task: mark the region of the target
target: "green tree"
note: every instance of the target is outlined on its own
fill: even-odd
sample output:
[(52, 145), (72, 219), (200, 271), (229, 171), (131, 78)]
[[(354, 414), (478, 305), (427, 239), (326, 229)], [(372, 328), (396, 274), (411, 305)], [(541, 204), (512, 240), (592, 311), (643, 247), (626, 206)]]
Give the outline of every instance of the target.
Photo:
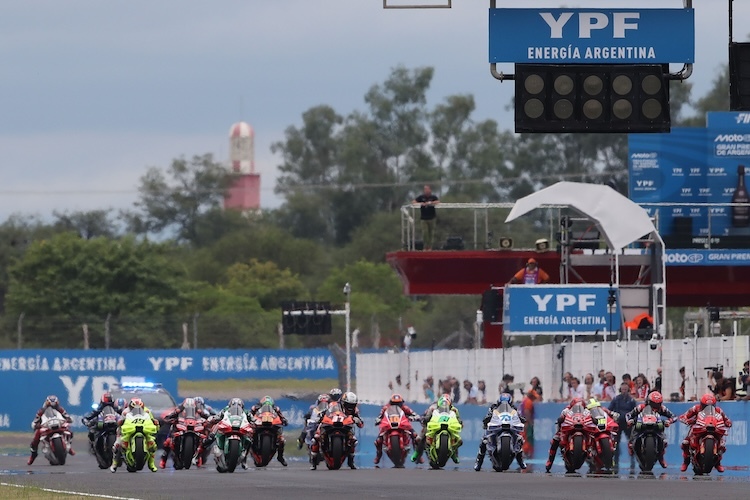
[(189, 161), (184, 158), (174, 159), (166, 171), (151, 166), (140, 180), (139, 199), (135, 204), (137, 211), (124, 213), (131, 231), (137, 234), (162, 234), (166, 232), (178, 240), (197, 245), (204, 243), (200, 238), (201, 218), (209, 217), (215, 220), (231, 178), (226, 168), (214, 161), (211, 153), (200, 156), (195, 156)]
[(61, 232), (76, 232), (81, 238), (90, 239), (101, 236), (104, 237), (113, 238), (120, 234), (120, 230), (115, 221), (111, 219), (112, 209), (100, 210), (64, 212), (52, 211), (55, 218), (54, 227)]
[[(113, 339), (113, 345), (132, 347), (164, 347), (177, 345), (181, 337), (169, 337), (171, 316), (181, 313), (184, 303), (183, 291), (186, 286), (183, 280), (184, 271), (171, 257), (169, 246), (137, 241), (131, 237), (116, 241), (102, 237), (85, 240), (71, 233), (62, 233), (49, 239), (33, 242), (24, 255), (10, 270), (11, 279), (7, 297), (8, 312), (15, 316), (25, 312), (25, 322), (31, 327), (36, 324), (38, 328), (31, 343), (51, 347), (71, 347), (80, 343), (70, 340), (81, 338), (72, 331), (83, 323), (102, 324), (109, 315), (133, 323)], [(103, 331), (97, 327), (92, 333), (92, 343), (101, 345)]]

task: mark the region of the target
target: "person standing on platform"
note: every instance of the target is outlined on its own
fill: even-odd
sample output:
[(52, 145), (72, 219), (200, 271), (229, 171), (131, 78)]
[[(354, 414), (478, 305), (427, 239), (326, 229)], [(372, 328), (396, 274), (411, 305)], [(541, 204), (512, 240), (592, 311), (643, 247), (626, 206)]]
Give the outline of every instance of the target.
[(422, 194), (418, 196), (414, 199), (413, 203), (420, 206), (420, 217), (424, 250), (432, 250), (434, 238), (434, 234), (436, 222), (436, 207), (440, 202), (437, 196), (433, 194), (429, 185), (425, 185)]

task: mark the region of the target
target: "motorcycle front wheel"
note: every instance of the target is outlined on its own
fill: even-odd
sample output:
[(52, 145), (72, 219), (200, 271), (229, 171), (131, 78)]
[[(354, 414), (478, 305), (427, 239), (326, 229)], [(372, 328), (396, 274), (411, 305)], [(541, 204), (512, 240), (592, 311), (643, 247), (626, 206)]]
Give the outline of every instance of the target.
[(181, 459), (184, 469), (190, 469), (192, 463), (192, 459), (195, 451), (195, 447), (194, 436), (187, 434), (182, 437)]
[(706, 437), (704, 441), (703, 440), (704, 453), (702, 457), (702, 473), (709, 474), (712, 470), (714, 466), (715, 458), (714, 450), (715, 448), (715, 442), (713, 437)]
[(389, 457), (393, 463), (396, 468), (404, 468), (404, 460), (403, 451), (401, 447), (401, 440), (399, 435), (394, 433), (390, 436), (389, 440), (390, 446), (389, 453)]
[(240, 455), (240, 444), (238, 439), (230, 439), (228, 443), (228, 450), (225, 458), (226, 462), (227, 472), (234, 472), (238, 463)]
[(508, 470), (515, 456), (512, 449), (511, 436), (505, 435), (500, 437), (500, 458), (501, 470)]
[(65, 465), (67, 454), (67, 449), (64, 442), (63, 438), (59, 436), (56, 436), (49, 442), (58, 465)]

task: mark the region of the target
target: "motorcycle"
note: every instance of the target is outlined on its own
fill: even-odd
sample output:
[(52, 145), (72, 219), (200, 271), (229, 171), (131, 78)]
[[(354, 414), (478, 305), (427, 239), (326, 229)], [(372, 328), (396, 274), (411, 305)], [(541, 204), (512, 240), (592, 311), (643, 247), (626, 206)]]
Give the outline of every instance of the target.
[(494, 470), (498, 472), (508, 470), (516, 456), (520, 452), (523, 444), (522, 433), (524, 429), (524, 425), (521, 421), (517, 411), (509, 403), (502, 403), (495, 409), (487, 426), (486, 438), (487, 442), (487, 451), (491, 459)]
[(664, 419), (660, 415), (656, 413), (647, 405), (639, 415), (632, 431), (635, 436), (633, 442), (633, 452), (640, 467), (643, 472), (651, 472), (654, 466), (657, 462), (663, 451), (664, 445), (664, 440), (663, 433), (666, 426)]
[(264, 404), (254, 415), (252, 424), (253, 430), (250, 452), (251, 453), (256, 467), (262, 467), (267, 466), (277, 451), (277, 440), (282, 428), (282, 421), (271, 404)]
[[(695, 475), (709, 474), (717, 463), (721, 456), (720, 451), (722, 441), (728, 430), (725, 424), (723, 416), (715, 411), (714, 405), (709, 405), (700, 411), (694, 424), (692, 430), (693, 434), (690, 444), (690, 455)], [(682, 419), (681, 421), (687, 424), (688, 422)]]
[(134, 472), (142, 470), (156, 449), (150, 449), (148, 443), (152, 441), (155, 442), (158, 429), (148, 414), (129, 413), (126, 416), (121, 428), (121, 434), (123, 442), (127, 442), (128, 446), (123, 448), (123, 458), (128, 472)]
[(589, 439), (590, 443), (589, 456), (589, 462), (592, 471), (599, 472), (610, 472), (614, 465), (614, 439), (619, 427), (616, 421), (600, 407), (595, 407), (590, 410), (591, 420), (591, 424), (589, 428)]
[(392, 405), (387, 408), (385, 413), (379, 424), (379, 435), (383, 436), (383, 442), (386, 454), (393, 463), (396, 468), (403, 468), (411, 443), (411, 435), (413, 431), (410, 419), (405, 414), (403, 410), (397, 405)]
[(173, 463), (175, 469), (177, 470), (190, 468), (192, 461), (203, 438), (205, 424), (205, 420), (197, 416), (194, 407), (186, 407), (183, 412), (177, 417), (172, 435)]
[(591, 416), (590, 412), (581, 405), (578, 404), (571, 407), (570, 411), (566, 412), (565, 417), (560, 428), (561, 436), (560, 449), (564, 462), (566, 468), (566, 472), (571, 473), (576, 472), (584, 463), (588, 457), (589, 443), (589, 431), (592, 425)]
[(109, 467), (112, 461), (112, 454), (113, 446), (116, 441), (119, 415), (111, 406), (105, 406), (97, 417), (95, 438), (93, 444), (93, 451), (98, 465), (100, 469), (105, 469)]
[(250, 447), (253, 429), (244, 411), (238, 410), (237, 413), (230, 414), (226, 414), (222, 420), (217, 424), (216, 431), (216, 444), (213, 452), (216, 464), (217, 471), (221, 473), (233, 473), (241, 459)]
[(53, 408), (47, 407), (41, 417), (40, 430), (41, 428), (40, 443), (42, 447), (42, 453), (51, 465), (64, 465), (71, 446), (72, 434), (69, 429), (69, 423), (62, 415), (62, 414)]
[(448, 460), (456, 451), (461, 440), (460, 435), (462, 426), (457, 417), (455, 412), (446, 407), (437, 407), (433, 412), (427, 424), (427, 429), (425, 436), (430, 466), (434, 469), (438, 469), (444, 467)]
[[(338, 402), (332, 402), (328, 407), (320, 423), (319, 429), (320, 441), (320, 453), (328, 468), (332, 470), (338, 470), (347, 458), (351, 450), (349, 448), (349, 436), (352, 431), (354, 424), (353, 417), (344, 413)], [(317, 460), (316, 456), (313, 460)]]

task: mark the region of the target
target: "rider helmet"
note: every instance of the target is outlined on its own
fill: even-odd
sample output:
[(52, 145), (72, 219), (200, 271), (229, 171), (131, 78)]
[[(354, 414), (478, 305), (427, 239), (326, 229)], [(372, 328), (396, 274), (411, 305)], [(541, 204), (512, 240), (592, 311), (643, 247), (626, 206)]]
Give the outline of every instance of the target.
[(403, 397), (399, 394), (397, 393), (392, 395), (390, 399), (389, 404), (394, 405), (399, 405), (399, 406), (403, 405), (404, 401)]
[(330, 401), (330, 398), (328, 394), (320, 394), (317, 399), (316, 402), (317, 403), (326, 402), (326, 403)]
[(267, 405), (269, 405), (273, 407), (275, 404), (273, 399), (269, 396), (263, 396), (265, 397), (261, 398), (259, 402), (260, 406)]
[(345, 410), (354, 410), (358, 402), (357, 395), (353, 392), (349, 391), (342, 395), (341, 401), (342, 405)]
[(340, 400), (342, 395), (342, 390), (338, 388), (334, 388), (329, 391), (329, 396), (331, 401), (336, 402)]
[(700, 403), (701, 401), (701, 406), (704, 408), (709, 405), (715, 405), (716, 403), (716, 397), (713, 395), (715, 394), (707, 393), (701, 397)]
[(663, 397), (661, 393), (657, 391), (653, 391), (649, 393), (646, 399), (647, 404), (653, 409), (659, 409), (663, 402)]
[(118, 398), (115, 403), (116, 407), (120, 410), (123, 410), (125, 407), (126, 406), (126, 402), (124, 398)]
[(601, 407), (601, 403), (595, 398), (592, 397), (586, 401), (586, 409), (591, 410), (597, 407)]
[(45, 401), (45, 406), (55, 406), (59, 404), (59, 400), (57, 396), (53, 395), (48, 395)]
[(244, 403), (242, 399), (238, 398), (233, 398), (229, 401), (228, 405), (229, 407), (238, 406), (244, 409)]
[(576, 405), (580, 405), (584, 406), (582, 398), (576, 397), (572, 399), (569, 405), (570, 409), (571, 408)]
[(107, 392), (103, 393), (100, 400), (102, 404), (107, 405), (112, 405), (114, 402), (113, 398), (111, 394), (111, 393)]
[(145, 406), (143, 402), (140, 398), (135, 397), (130, 399), (129, 406), (131, 409), (138, 408), (144, 408)]
[(444, 398), (448, 403), (448, 405), (452, 405), (452, 398), (450, 395), (450, 394), (445, 393), (441, 395), (440, 398)]
[(438, 399), (437, 404), (437, 408), (442, 411), (449, 411), (451, 406), (451, 402), (450, 399), (444, 396), (442, 396)]
[(203, 397), (197, 396), (198, 397), (194, 397), (195, 402), (197, 407), (201, 409), (205, 407), (205, 401)]
[(509, 403), (507, 404), (511, 403), (511, 398), (510, 394), (506, 393), (502, 393), (499, 397), (497, 402), (499, 403), (497, 404)]

